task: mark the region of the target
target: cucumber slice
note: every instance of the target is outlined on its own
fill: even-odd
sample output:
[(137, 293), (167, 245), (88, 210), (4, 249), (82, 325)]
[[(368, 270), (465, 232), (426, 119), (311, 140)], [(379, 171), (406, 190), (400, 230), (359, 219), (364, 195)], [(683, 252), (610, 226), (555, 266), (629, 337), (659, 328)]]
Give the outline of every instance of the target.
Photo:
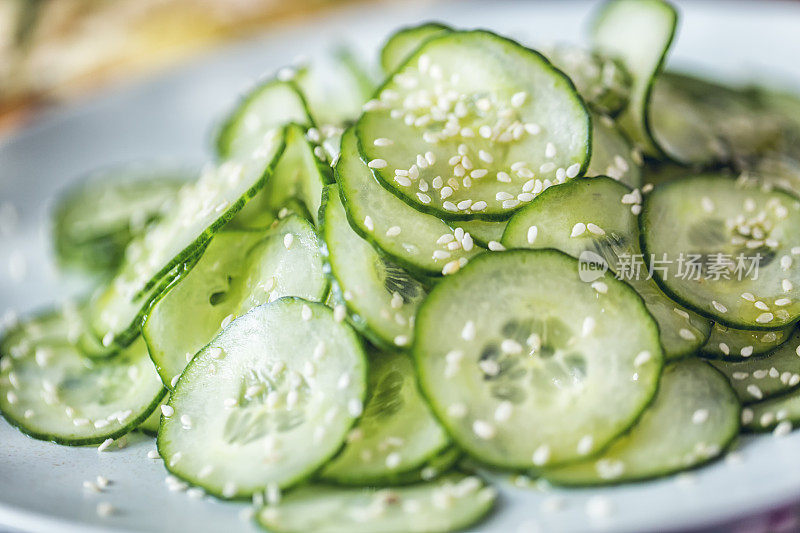
[(756, 433), (770, 431), (774, 431), (776, 435), (783, 435), (800, 425), (800, 390), (795, 389), (787, 394), (773, 398), (745, 407), (742, 412), (743, 426), (743, 431)]
[(322, 485), (305, 486), (293, 491), (284, 497), (278, 505), (262, 507), (256, 515), (257, 522), (267, 530), (277, 533), (407, 533), (415, 532), (432, 533), (455, 531), (473, 525), (490, 512), (496, 498), (496, 491), (484, 483), (479, 477), (452, 474), (432, 482), (390, 489), (360, 488), (340, 488)]
[(422, 283), (411, 277), (403, 268), (381, 255), (355, 233), (350, 226), (336, 185), (330, 185), (324, 190), (320, 217), (325, 245), (323, 252), (327, 259), (329, 270), (343, 301), (338, 305), (345, 305), (354, 326), (386, 345), (402, 347), (408, 346), (413, 339), (413, 325), (419, 303), (425, 297), (426, 291)]
[(699, 360), (690, 359), (673, 363), (665, 367), (658, 392), (653, 401), (630, 432), (621, 437), (602, 453), (591, 460), (544, 471), (543, 475), (550, 482), (562, 485), (599, 485), (642, 480), (668, 475), (703, 464), (719, 456), (739, 433), (740, 407), (735, 395), (722, 375)]
[(356, 418), (360, 415), (366, 391), (367, 362), (360, 340), (350, 327), (336, 320), (332, 311), (322, 304), (287, 297), (255, 308), (234, 321), (192, 360), (180, 378), (169, 402), (173, 412), (162, 420), (158, 436), (158, 449), (169, 472), (193, 484), (202, 486), (208, 493), (225, 498), (243, 498), (268, 488), (284, 488), (305, 480), (337, 452)]
[(793, 389), (800, 385), (800, 331), (795, 330), (791, 337), (782, 344), (765, 355), (742, 361), (733, 361), (713, 360), (709, 362), (726, 375), (742, 403), (747, 404), (778, 395)]
[(608, 116), (615, 116), (627, 107), (630, 96), (632, 81), (630, 76), (623, 66), (617, 61), (594, 52), (572, 45), (561, 44), (545, 48), (542, 52), (554, 65), (568, 75), (585, 101), (596, 113)]
[(109, 438), (115, 439), (131, 431), (147, 418), (163, 397), (164, 390), (151, 364), (143, 341), (136, 342), (113, 358), (100, 360), (88, 359), (64, 337), (60, 339), (52, 337), (46, 340), (16, 337), (16, 340), (4, 340), (2, 356), (0, 360), (0, 410), (7, 421), (31, 437), (69, 445), (99, 444)]
[(291, 215), (267, 232), (223, 232), (215, 236), (198, 263), (185, 278), (153, 304), (142, 330), (153, 360), (164, 384), (170, 389), (175, 378), (182, 373), (189, 359), (211, 340), (227, 322), (257, 306), (284, 296), (296, 296), (312, 301), (323, 301), (328, 289), (328, 282), (323, 272), (323, 264), (317, 235), (309, 223), (296, 215)]
[(457, 444), (476, 459), (496, 467), (529, 468), (568, 462), (598, 451), (633, 424), (655, 393), (663, 361), (657, 326), (638, 295), (626, 284), (607, 275), (600, 278), (609, 289), (602, 295), (578, 278), (578, 262), (565, 254), (551, 250), (514, 250), (477, 256), (459, 274), (440, 281), (421, 305), (417, 317), (413, 352), (418, 369), (421, 389)]
[(370, 393), (365, 404), (363, 416), (349, 435), (347, 444), (343, 450), (321, 473), (321, 480), (351, 485), (377, 485), (396, 479), (399, 475), (420, 469), (428, 459), (449, 448), (449, 438), (436, 419), (419, 391), (412, 362), (406, 354), (395, 353), (372, 353), (368, 378), (368, 386)]
[(474, 242), (478, 243), (481, 247), (487, 247), (491, 241), (500, 242), (507, 223), (507, 221), (494, 221), (472, 220), (470, 221), (460, 221), (452, 223), (454, 227), (463, 229), (465, 233), (469, 233)]
[(720, 162), (729, 163), (764, 153), (779, 145), (784, 135), (786, 126), (782, 116), (771, 112), (757, 101), (751, 93), (683, 74), (665, 73), (654, 86), (651, 111), (652, 132), (657, 142), (670, 157), (685, 164), (710, 165)]
[(593, 132), (592, 157), (586, 176), (595, 176), (606, 175), (632, 188), (641, 188), (643, 174), (641, 154), (637, 151), (619, 130), (613, 120), (605, 116), (592, 114)]
[(342, 153), (336, 166), (337, 180), (351, 226), (363, 238), (381, 250), (395, 262), (408, 269), (431, 275), (441, 275), (446, 265), (474, 256), (480, 249), (474, 245), (472, 238), (462, 231), (457, 235), (447, 224), (437, 217), (417, 211), (381, 186), (368, 168), (360, 158), (354, 131), (350, 129), (342, 137)]
[(273, 131), (266, 139), (263, 145), (248, 158), (228, 161), (203, 173), (198, 182), (183, 187), (179, 192), (177, 202), (161, 220), (128, 246), (123, 263), (114, 278), (94, 294), (88, 306), (87, 320), (90, 331), (87, 337), (96, 337), (107, 352), (113, 352), (130, 344), (139, 334), (144, 315), (150, 303), (164, 290), (187, 272), (213, 235), (233, 217), (263, 186), (284, 148), (284, 136), (282, 131)]
[(701, 351), (702, 357), (715, 358), (726, 360), (739, 361), (754, 356), (758, 356), (770, 352), (787, 340), (794, 330), (794, 325), (781, 330), (769, 331), (750, 331), (731, 328), (715, 323), (712, 328), (711, 335)]
[(285, 124), (292, 122), (309, 126), (314, 124), (302, 94), (293, 82), (270, 79), (249, 91), (235, 106), (233, 110), (223, 122), (216, 137), (216, 151), (220, 159), (246, 157), (263, 146), (267, 138), (271, 137), (271, 130), (283, 128)]
[(393, 33), (383, 46), (380, 53), (380, 62), (385, 74), (389, 74), (397, 70), (420, 45), (434, 37), (453, 32), (451, 28), (443, 24), (435, 22), (429, 22), (416, 26), (404, 27)]
[(650, 106), (652, 87), (662, 69), (677, 27), (678, 13), (668, 2), (661, 0), (613, 0), (604, 4), (595, 19), (592, 30), (592, 39), (595, 47), (600, 53), (619, 60), (631, 76), (632, 84), (629, 104), (619, 117), (619, 124), (628, 137), (648, 155), (659, 156), (662, 152), (652, 134), (650, 122)]
[(167, 392), (159, 404), (153, 411), (136, 429), (152, 437), (156, 437), (159, 429), (162, 414), (161, 407), (162, 405), (166, 405), (169, 401), (170, 396)]
[[(597, 259), (601, 261), (636, 290), (659, 325), (661, 343), (667, 360), (673, 360), (693, 353), (704, 344), (710, 333), (711, 325), (710, 321), (678, 305), (664, 294), (653, 280), (648, 278), (646, 269), (641, 269), (638, 274), (630, 266), (638, 255), (638, 231), (636, 217), (631, 212), (631, 208), (641, 197), (620, 183), (608, 177), (602, 176), (593, 178), (581, 178), (548, 190), (510, 219), (502, 241), (507, 248), (555, 248), (582, 260), (585, 266)], [(594, 275), (586, 270), (583, 280), (589, 283), (594, 282)], [(602, 285), (593, 285), (600, 291), (604, 290)]]
[(178, 189), (195, 176), (186, 169), (146, 167), (142, 165), (113, 167), (95, 172), (72, 186), (59, 198), (55, 207), (52, 224), (53, 240), (56, 257), (62, 265), (95, 272), (107, 272), (120, 265), (126, 245), (150, 223), (160, 218), (166, 205), (175, 198)]
[(419, 210), (450, 220), (504, 220), (516, 208), (532, 199), (538, 190), (582, 174), (588, 164), (591, 140), (591, 124), (585, 105), (567, 77), (536, 52), (486, 31), (447, 33), (425, 42), (387, 82), (367, 106), (356, 127), (361, 153), (385, 187)]
[(331, 169), (319, 160), (315, 154), (315, 147), (306, 138), (306, 131), (298, 124), (289, 124), (286, 129), (286, 147), (272, 174), (264, 186), (256, 195), (231, 221), (227, 228), (236, 229), (259, 229), (269, 227), (282, 208), (294, 202), (302, 206), (313, 222), (317, 225), (317, 215), (319, 210), (322, 188), (333, 181)]
[[(739, 329), (758, 330), (783, 329), (800, 318), (800, 269), (795, 264), (800, 253), (800, 200), (782, 191), (766, 191), (720, 176), (702, 175), (661, 184), (645, 197), (640, 223), (643, 252), (656, 280), (666, 293), (683, 304), (723, 325)], [(657, 258), (659, 264), (653, 265), (653, 258)]]

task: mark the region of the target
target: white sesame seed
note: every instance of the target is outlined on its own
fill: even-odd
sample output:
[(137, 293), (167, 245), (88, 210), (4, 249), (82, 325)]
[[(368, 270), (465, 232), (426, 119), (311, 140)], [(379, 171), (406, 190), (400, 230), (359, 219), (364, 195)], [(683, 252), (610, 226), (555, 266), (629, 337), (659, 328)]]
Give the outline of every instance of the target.
[(534, 244), (538, 235), (538, 227), (534, 225), (533, 225), (528, 228), (526, 238), (527, 236), (527, 242), (530, 244)]
[(787, 435), (793, 430), (791, 422), (784, 420), (776, 425), (773, 431), (773, 435), (776, 437), (782, 437)]
[(631, 213), (638, 216), (641, 212), (642, 210), (642, 206), (637, 204), (632, 206), (631, 207)]
[(593, 234), (602, 236), (606, 234), (606, 232), (600, 227), (593, 223), (588, 223), (587, 225), (586, 223), (586, 228)]
[(586, 435), (580, 439), (577, 446), (577, 452), (581, 455), (586, 455), (592, 451), (593, 445), (593, 437), (590, 435)]
[(499, 181), (505, 183), (510, 183), (513, 181), (512, 180), (509, 174), (503, 171), (499, 171), (496, 176), (497, 181)]
[(578, 162), (574, 164), (569, 166), (566, 170), (566, 177), (569, 178), (573, 178), (577, 176), (580, 170), (581, 166)]
[(515, 93), (510, 100), (512, 107), (520, 107), (524, 104), (527, 97), (527, 93), (523, 91)]
[(718, 311), (722, 313), (725, 313), (729, 310), (724, 305), (716, 301), (712, 300), (712, 304), (714, 308)]
[(634, 362), (634, 366), (638, 368), (645, 364), (650, 360), (652, 356), (651, 352), (647, 351), (642, 351), (635, 357)]
[(173, 416), (174, 412), (174, 408), (170, 406), (165, 404), (166, 405), (161, 405), (161, 409), (162, 415), (166, 418)]
[(584, 337), (591, 335), (595, 329), (596, 323), (595, 319), (591, 316), (587, 316), (584, 320), (582, 326), (582, 330), (581, 335)]
[(370, 161), (369, 160), (368, 166), (369, 168), (376, 169), (382, 169), (387, 167), (388, 163), (383, 159), (374, 159)]
[(462, 330), (461, 335), (462, 339), (466, 341), (471, 341), (475, 339), (476, 331), (474, 322), (470, 320), (471, 321), (467, 321)]
[(586, 226), (584, 223), (580, 222), (574, 225), (571, 231), (570, 237), (576, 237), (582, 235), (586, 230)]
[(481, 211), (487, 208), (487, 203), (484, 201), (478, 201), (473, 204), (470, 208), (473, 211)]
[(753, 354), (754, 348), (752, 345), (750, 345), (743, 347), (740, 351), (740, 355), (743, 357), (749, 357)]
[(488, 422), (481, 420), (474, 420), (472, 428), (475, 435), (482, 439), (487, 440), (492, 438), (496, 435), (496, 431), (494, 426)]
[(707, 421), (709, 417), (709, 411), (706, 409), (699, 409), (693, 412), (692, 419), (692, 424), (701, 424)]
[(378, 138), (374, 140), (374, 144), (375, 146), (384, 147), (393, 145), (394, 143), (391, 139), (385, 138)]
[(704, 211), (709, 212), (709, 213), (714, 211), (715, 207), (713, 202), (710, 198), (706, 197), (702, 197), (701, 200), (701, 206)]
[(508, 401), (502, 401), (497, 407), (494, 414), (494, 419), (498, 422), (505, 422), (509, 420), (512, 414), (513, 409), (513, 405)]
[(183, 414), (185, 415), (181, 415), (180, 420), (181, 423), (184, 428), (190, 428), (192, 424), (190, 415)]
[(409, 337), (405, 335), (399, 335), (394, 338), (394, 344), (398, 346), (405, 346), (409, 344)]
[(362, 414), (363, 410), (363, 403), (358, 398), (354, 398), (349, 400), (347, 405), (348, 413), (353, 417), (358, 417)]
[(681, 328), (679, 331), (679, 336), (684, 339), (687, 340), (692, 341), (696, 340), (696, 335), (690, 330), (686, 328)]
[(749, 394), (755, 398), (759, 400), (763, 398), (763, 394), (761, 390), (758, 386), (754, 384), (749, 384), (746, 389)]
[(147, 458), (155, 460), (160, 458), (159, 452), (156, 450), (149, 450), (147, 454)]
[(772, 313), (766, 312), (768, 313), (763, 313), (756, 317), (756, 322), (761, 323), (766, 323), (770, 322), (774, 319), (774, 315)]
[(110, 438), (108, 438), (103, 441), (97, 448), (98, 453), (99, 452), (103, 452), (105, 451), (113, 444), (114, 440)]
[(490, 241), (488, 244), (488, 249), (491, 251), (505, 251), (506, 249), (502, 244), (496, 241)]
[(545, 464), (549, 461), (550, 455), (550, 449), (548, 445), (542, 444), (535, 450), (532, 456), (532, 460), (533, 464), (537, 466), (541, 466)]
[(465, 210), (470, 208), (472, 204), (472, 200), (470, 199), (466, 199), (457, 203), (457, 208), (460, 210)]
[(473, 248), (474, 242), (470, 234), (466, 232), (461, 242), (462, 248), (467, 252), (471, 251)]
[(346, 307), (340, 304), (334, 307), (334, 320), (337, 322), (342, 322), (344, 319), (346, 315)]
[(461, 403), (455, 403), (448, 406), (447, 411), (448, 416), (458, 419), (465, 417), (468, 411), (466, 406)]
[(96, 507), (96, 512), (99, 517), (105, 518), (110, 516), (115, 513), (115, 508), (111, 503), (107, 502), (99, 502)]
[(173, 389), (175, 388), (180, 377), (180, 374), (176, 374), (172, 379), (170, 383), (170, 385)]
[(550, 142), (548, 142), (545, 149), (545, 156), (548, 158), (554, 158), (557, 152), (554, 144)]
[(293, 234), (289, 233), (287, 233), (284, 237), (283, 241), (284, 245), (287, 250), (291, 248), (294, 240), (294, 238)]

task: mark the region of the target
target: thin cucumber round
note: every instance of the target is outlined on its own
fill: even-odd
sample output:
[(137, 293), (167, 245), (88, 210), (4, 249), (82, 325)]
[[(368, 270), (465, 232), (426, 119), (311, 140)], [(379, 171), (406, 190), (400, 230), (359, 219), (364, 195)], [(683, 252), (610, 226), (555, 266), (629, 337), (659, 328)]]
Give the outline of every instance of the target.
[(662, 289), (675, 300), (725, 326), (750, 330), (782, 330), (800, 319), (800, 270), (797, 266), (800, 250), (800, 199), (781, 191), (766, 191), (723, 176), (702, 175), (661, 184), (645, 197), (639, 221), (644, 258)]
[(419, 304), (426, 294), (425, 286), (409, 275), (407, 271), (379, 253), (367, 242), (360, 238), (350, 227), (337, 185), (330, 185), (324, 191), (320, 215), (322, 236), (325, 243), (323, 253), (326, 257), (329, 273), (336, 282), (336, 286), (342, 301), (336, 303), (347, 309), (354, 326), (388, 346), (408, 347), (413, 340), (413, 325)]
[(60, 197), (54, 210), (52, 223), (53, 241), (57, 259), (63, 265), (94, 272), (110, 272), (121, 263), (126, 245), (149, 224), (161, 217), (165, 208), (175, 197), (179, 188), (187, 183), (195, 174), (187, 169), (130, 165), (108, 168), (95, 172), (72, 186)]
[(216, 137), (216, 149), (218, 157), (223, 160), (248, 156), (261, 147), (272, 130), (291, 122), (309, 126), (314, 124), (302, 94), (293, 82), (271, 79), (253, 88), (241, 99), (223, 122)]
[(539, 190), (582, 174), (588, 164), (591, 144), (591, 123), (585, 105), (568, 78), (539, 54), (516, 43), (485, 31), (448, 33), (425, 42), (389, 79), (368, 104), (356, 127), (361, 154), (385, 187), (418, 210), (449, 220), (504, 220), (517, 208), (531, 200)]
[(420, 25), (402, 28), (392, 34), (382, 48), (380, 54), (380, 63), (385, 74), (390, 74), (403, 64), (413, 52), (429, 39), (453, 32), (451, 28), (443, 24), (435, 22), (429, 22)]
[(635, 426), (599, 455), (587, 461), (543, 471), (544, 477), (552, 483), (563, 485), (601, 485), (643, 480), (664, 476), (698, 466), (720, 456), (739, 433), (740, 407), (736, 397), (724, 377), (704, 362), (692, 359), (672, 363), (665, 367), (658, 392)]
[(422, 468), (427, 461), (449, 447), (450, 441), (448, 435), (437, 421), (418, 389), (414, 367), (408, 355), (401, 353), (388, 353), (374, 352), (371, 357), (368, 378), (369, 395), (365, 403), (363, 415), (349, 435), (347, 444), (342, 451), (320, 474), (321, 480), (350, 485), (377, 485), (395, 480), (402, 475)]
[(608, 116), (615, 116), (627, 107), (630, 98), (632, 79), (626, 70), (618, 61), (601, 55), (596, 52), (570, 45), (561, 44), (542, 50), (543, 54), (558, 68), (568, 75), (585, 101), (596, 113)]
[(772, 431), (777, 435), (784, 435), (800, 425), (800, 390), (795, 389), (786, 394), (744, 407), (742, 411), (742, 425), (745, 432), (758, 433)]
[[(642, 198), (639, 193), (608, 177), (601, 176), (592, 178), (581, 178), (545, 191), (528, 206), (518, 212), (509, 222), (502, 241), (507, 248), (555, 248), (583, 261), (584, 266), (599, 260), (636, 290), (659, 325), (661, 343), (668, 361), (692, 354), (705, 343), (711, 328), (710, 321), (684, 308), (666, 296), (642, 267), (638, 272), (629, 267), (638, 255), (638, 231), (636, 217), (631, 211)], [(583, 280), (600, 292), (605, 289), (604, 285), (594, 283), (596, 274), (586, 270)]]
[(708, 361), (727, 376), (742, 403), (747, 404), (788, 392), (800, 385), (800, 330), (795, 330), (793, 334), (782, 344), (763, 356), (755, 357), (742, 361), (732, 361), (714, 360)]
[(159, 222), (126, 248), (125, 259), (114, 277), (93, 295), (88, 307), (87, 318), (90, 333), (106, 351), (113, 352), (128, 345), (139, 335), (142, 322), (148, 306), (164, 290), (191, 268), (193, 259), (202, 251), (212, 237), (261, 189), (272, 172), (285, 147), (284, 131), (273, 130), (258, 149), (246, 158), (228, 161), (203, 173), (198, 181), (180, 189), (177, 201)]
[(631, 144), (618, 128), (613, 120), (605, 116), (594, 114), (592, 116), (593, 132), (592, 157), (586, 176), (595, 176), (606, 175), (632, 188), (639, 188), (642, 184), (642, 176), (643, 172), (641, 154)]
[(456, 235), (453, 229), (437, 217), (417, 211), (381, 186), (365, 163), (361, 160), (354, 131), (350, 128), (342, 138), (342, 152), (336, 167), (337, 180), (351, 226), (363, 238), (377, 247), (395, 262), (410, 270), (420, 271), (429, 275), (440, 275), (448, 268), (448, 264), (472, 257), (481, 250), (469, 235), (463, 231)]
[(388, 489), (364, 488), (341, 488), (323, 485), (314, 485), (298, 488), (282, 498), (279, 504), (266, 506), (257, 511), (256, 520), (261, 526), (274, 533), (410, 533), (442, 533), (459, 530), (475, 523), (489, 513), (496, 499), (496, 491), (477, 477), (460, 474), (450, 474), (435, 481), (408, 486)]
[(557, 250), (514, 250), (477, 256), (460, 272), (439, 282), (418, 309), (413, 350), (422, 390), (457, 444), (466, 452), (483, 463), (506, 468), (531, 468), (573, 461), (597, 452), (633, 424), (655, 393), (663, 361), (657, 326), (638, 295), (626, 284), (607, 275), (600, 278), (609, 288), (603, 295), (578, 278), (578, 261)]
[(315, 153), (315, 147), (306, 137), (306, 129), (296, 124), (289, 124), (286, 128), (286, 147), (275, 168), (263, 187), (255, 196), (229, 223), (226, 229), (260, 229), (269, 227), (283, 208), (293, 203), (299, 204), (310, 217), (311, 221), (316, 225), (322, 189), (325, 185), (333, 181), (331, 169), (319, 160)]
[(0, 362), (0, 410), (8, 422), (34, 438), (70, 445), (100, 444), (107, 439), (115, 439), (133, 430), (150, 415), (164, 395), (164, 389), (150, 362), (144, 342), (139, 340), (113, 358), (98, 360), (88, 359), (65, 338), (34, 341), (23, 337), (10, 342), (4, 342)]
[(324, 305), (295, 298), (283, 298), (254, 309), (235, 320), (191, 361), (180, 378), (170, 398), (168, 414), (163, 417), (158, 435), (158, 450), (170, 472), (216, 496), (227, 498), (244, 498), (261, 491), (287, 487), (308, 479), (340, 449), (351, 426), (361, 413), (366, 389), (367, 362), (360, 340), (349, 326), (336, 320), (332, 311)]
[(189, 359), (211, 340), (231, 320), (257, 306), (284, 296), (296, 296), (312, 301), (323, 301), (328, 289), (317, 233), (309, 223), (296, 215), (291, 215), (266, 232), (222, 232), (215, 236), (198, 263), (184, 279), (157, 300), (151, 308), (142, 330), (154, 363), (165, 385), (171, 389), (173, 381), (184, 369)]
[(740, 361), (754, 356), (758, 356), (773, 351), (790, 337), (796, 327), (792, 326), (781, 330), (767, 331), (750, 331), (731, 328), (715, 323), (708, 340), (702, 348), (700, 355), (707, 358), (715, 358), (733, 361)]
[(672, 4), (662, 0), (613, 0), (604, 4), (595, 19), (592, 30), (592, 39), (595, 47), (603, 54), (619, 60), (631, 76), (632, 84), (629, 104), (619, 117), (619, 124), (631, 140), (651, 156), (661, 155), (661, 150), (652, 136), (650, 121), (650, 106), (652, 87), (662, 69), (676, 31), (678, 15)]

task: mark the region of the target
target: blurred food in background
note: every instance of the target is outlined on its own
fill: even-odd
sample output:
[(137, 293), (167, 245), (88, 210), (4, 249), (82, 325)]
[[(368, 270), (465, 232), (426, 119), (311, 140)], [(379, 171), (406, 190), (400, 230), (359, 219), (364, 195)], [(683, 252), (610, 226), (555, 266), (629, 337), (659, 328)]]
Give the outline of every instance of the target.
[(223, 40), (243, 37), (279, 22), (327, 7), (342, 4), (341, 0), (146, 0), (0, 0), (0, 133), (27, 122), (36, 110), (44, 106), (69, 100), (101, 86), (161, 69)]

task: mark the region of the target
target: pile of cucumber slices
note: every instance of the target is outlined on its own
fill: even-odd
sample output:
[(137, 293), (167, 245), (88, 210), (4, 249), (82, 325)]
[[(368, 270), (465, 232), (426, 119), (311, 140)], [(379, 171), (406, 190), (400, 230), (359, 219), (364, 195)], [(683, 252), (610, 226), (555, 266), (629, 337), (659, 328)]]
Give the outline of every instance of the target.
[(244, 95), (217, 132), (215, 160), (196, 177), (177, 170), (107, 174), (78, 184), (61, 199), (54, 214), (54, 247), (62, 265), (92, 272), (98, 287), (83, 299), (27, 318), (8, 329), (0, 342), (0, 408), (6, 420), (34, 438), (70, 445), (108, 445), (134, 429), (156, 434), (158, 451), (169, 473), (217, 498), (254, 501), (258, 524), (275, 532), (441, 532), (467, 527), (491, 512), (498, 494), (480, 475), (489, 470), (520, 471), (558, 485), (585, 486), (645, 480), (697, 467), (723, 455), (742, 431), (788, 433), (800, 414), (800, 98), (767, 88), (730, 86), (662, 69), (678, 23), (675, 8), (662, 0), (613, 0), (602, 5), (591, 27), (591, 48), (558, 45), (539, 52), (485, 30), (459, 30), (433, 23), (401, 29), (380, 50), (381, 75), (364, 69), (346, 52), (337, 53), (338, 79), (323, 78), (309, 65), (284, 70)]

